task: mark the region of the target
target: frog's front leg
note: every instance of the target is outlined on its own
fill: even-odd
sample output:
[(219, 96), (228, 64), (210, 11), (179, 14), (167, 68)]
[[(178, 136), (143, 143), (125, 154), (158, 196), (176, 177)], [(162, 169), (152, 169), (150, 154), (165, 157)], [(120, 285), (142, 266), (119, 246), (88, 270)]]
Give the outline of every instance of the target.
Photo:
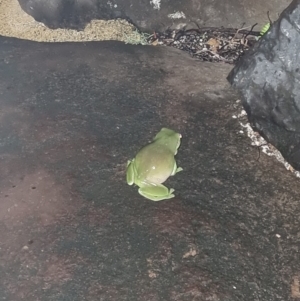
[(127, 182), (129, 185), (133, 185), (135, 178), (136, 173), (135, 171), (134, 158), (133, 160), (129, 160), (127, 163), (126, 178)]
[(144, 197), (153, 201), (159, 201), (172, 198), (176, 195), (173, 194), (174, 190), (175, 189), (169, 189), (165, 186), (161, 184), (143, 183), (140, 187), (138, 191)]
[(171, 174), (173, 176), (177, 173), (183, 170), (181, 167), (177, 167), (177, 163), (175, 161), (174, 165), (173, 170)]

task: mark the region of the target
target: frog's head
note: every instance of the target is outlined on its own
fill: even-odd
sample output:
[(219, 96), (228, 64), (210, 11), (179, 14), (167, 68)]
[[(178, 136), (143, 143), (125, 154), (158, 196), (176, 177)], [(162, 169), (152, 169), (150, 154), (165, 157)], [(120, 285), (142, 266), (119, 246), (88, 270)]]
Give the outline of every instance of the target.
[(173, 154), (176, 155), (181, 142), (181, 134), (177, 133), (174, 131), (170, 129), (166, 128), (162, 128), (160, 132), (156, 135), (154, 139), (155, 143), (157, 143), (162, 144), (168, 147)]

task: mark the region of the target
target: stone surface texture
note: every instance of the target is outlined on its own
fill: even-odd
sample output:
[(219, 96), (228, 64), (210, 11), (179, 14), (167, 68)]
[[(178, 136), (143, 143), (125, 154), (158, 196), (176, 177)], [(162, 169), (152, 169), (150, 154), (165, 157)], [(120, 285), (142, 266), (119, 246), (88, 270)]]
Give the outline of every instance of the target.
[[(225, 79), (232, 66), (198, 62), (178, 50), (165, 47), (133, 46), (118, 42), (60, 43), (40, 43), (0, 37), (0, 289), (0, 300), (107, 301), (205, 301), (293, 301), (299, 297), (300, 262), (299, 247), (300, 186), (298, 180), (273, 158), (262, 155), (240, 131), (238, 121), (232, 117), (237, 96)], [(175, 188), (176, 198), (167, 201), (152, 202), (141, 197), (136, 188), (126, 184), (125, 176), (126, 162), (165, 125), (183, 134), (182, 143), (176, 158), (183, 171), (167, 181), (166, 185)]]
[(266, 35), (261, 40), (246, 56), (242, 58), (238, 64), (232, 71), (228, 78), (232, 85), (240, 91), (243, 99), (243, 104), (248, 114), (250, 122), (253, 126), (264, 138), (275, 146), (295, 169), (300, 170), (300, 63), (300, 54), (299, 50), (300, 46), (300, 0), (294, 0), (290, 6), (283, 12)]
[(19, 0), (20, 5), (29, 14), (33, 16), (36, 20), (44, 23), (51, 28), (57, 28), (61, 27), (66, 28), (83, 29), (85, 25), (93, 19), (98, 19), (107, 20), (117, 18), (123, 18), (131, 20), (140, 30), (151, 33), (154, 31), (164, 31), (169, 28), (197, 28), (197, 24), (202, 27), (206, 26), (229, 27), (240, 28), (246, 26), (251, 26), (257, 22), (260, 26), (268, 22), (267, 12), (269, 11), (272, 19), (276, 20), (280, 12), (289, 5), (290, 0), (272, 0), (268, 1), (254, 0), (220, 0), (216, 1), (206, 0), (189, 0), (185, 1), (175, 0), (149, 0), (145, 1), (135, 0), (115, 0), (111, 1), (97, 0), (55, 0), (51, 1), (45, 0)]
[[(276, 160), (263, 155), (240, 130), (238, 120), (231, 117), (237, 113), (236, 102), (237, 96), (225, 79), (231, 69), (230, 65), (202, 63), (177, 50), (165, 47), (133, 46), (118, 42), (40, 43), (0, 37), (0, 300), (11, 301), (31, 300), (64, 301), (268, 301), (293, 301), (300, 298), (299, 218), (300, 212), (299, 196), (300, 192), (299, 181)], [(169, 127), (183, 134), (182, 143), (176, 158), (185, 171), (169, 179), (165, 185), (175, 188), (176, 198), (167, 201), (152, 202), (141, 197), (137, 192), (137, 187), (127, 186), (125, 178), (126, 162), (163, 127)], [(57, 25), (80, 29), (89, 17), (71, 16), (79, 6), (68, 11), (68, 19), (61, 18), (61, 1), (32, 1), (22, 2), (29, 9), (36, 7), (37, 18), (45, 14)], [(218, 19), (217, 3), (208, 1), (197, 8), (199, 16), (210, 4), (214, 7), (203, 24), (216, 24), (227, 19), (225, 12), (233, 12), (228, 21), (244, 17), (240, 10), (229, 10), (223, 5), (222, 18)], [(42, 26), (37, 29), (31, 19), (29, 28), (17, 22), (6, 22), (6, 33), (17, 32), (24, 34), (29, 30), (31, 40), (42, 35)], [(151, 10), (143, 10), (149, 3), (139, 4), (145, 20), (165, 20), (168, 12), (162, 3), (159, 12), (151, 1)], [(276, 2), (262, 3), (247, 1), (247, 15), (257, 19), (257, 7), (263, 7), (260, 17), (266, 17), (266, 7)], [(96, 16), (99, 11), (92, 0), (78, 3), (87, 4), (85, 12), (94, 6)], [(68, 40), (68, 31), (64, 31), (56, 40)], [(7, 20), (20, 17), (6, 12)], [(45, 39), (56, 41), (49, 37), (45, 26)], [(0, 0), (0, 5), (12, 3)], [(2, 16), (0, 10), (0, 21), (5, 22)], [(153, 27), (146, 23), (143, 28)], [(248, 4), (253, 4), (253, 12)]]

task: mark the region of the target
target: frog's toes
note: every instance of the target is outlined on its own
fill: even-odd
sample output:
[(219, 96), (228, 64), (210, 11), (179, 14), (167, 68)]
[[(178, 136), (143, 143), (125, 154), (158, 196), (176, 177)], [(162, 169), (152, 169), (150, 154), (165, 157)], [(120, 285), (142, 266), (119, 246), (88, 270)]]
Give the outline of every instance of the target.
[(183, 171), (183, 168), (179, 167), (176, 169), (176, 173), (181, 172), (179, 171)]

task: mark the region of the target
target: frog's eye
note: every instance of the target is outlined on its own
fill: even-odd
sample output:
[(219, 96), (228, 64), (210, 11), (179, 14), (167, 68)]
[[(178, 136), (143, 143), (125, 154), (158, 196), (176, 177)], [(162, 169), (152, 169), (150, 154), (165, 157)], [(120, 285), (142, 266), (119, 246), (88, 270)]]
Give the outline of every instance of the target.
[(260, 35), (263, 36), (270, 28), (270, 23), (266, 23), (268, 24), (265, 24), (262, 28), (260, 32)]

